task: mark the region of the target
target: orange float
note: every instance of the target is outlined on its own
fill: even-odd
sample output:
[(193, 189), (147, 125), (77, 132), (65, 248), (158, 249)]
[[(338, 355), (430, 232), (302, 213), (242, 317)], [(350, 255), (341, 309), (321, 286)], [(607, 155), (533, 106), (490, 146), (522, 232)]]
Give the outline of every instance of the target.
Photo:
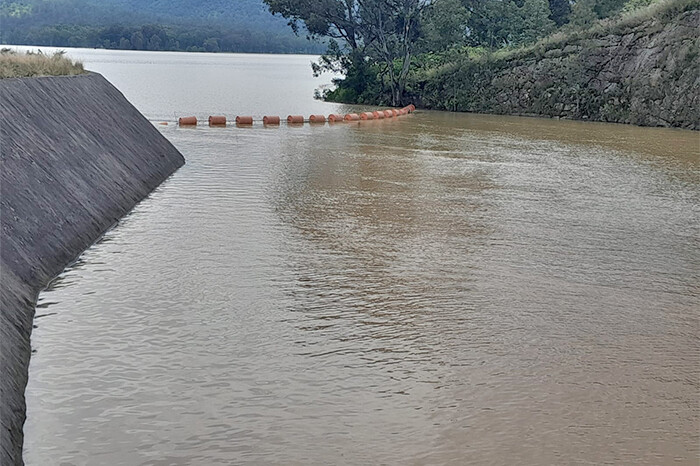
[(326, 119), (324, 115), (311, 115), (309, 118), (309, 122), (312, 123), (325, 123)]
[(409, 112), (415, 112), (416, 108), (414, 104), (411, 104), (407, 107), (409, 108)]
[(196, 126), (197, 124), (197, 118), (193, 116), (189, 117), (183, 117), (179, 118), (178, 123), (181, 126)]
[(226, 126), (227, 120), (225, 116), (209, 116), (208, 120), (209, 126)]
[(278, 116), (264, 116), (263, 119), (263, 124), (266, 125), (280, 125), (280, 117)]
[(375, 119), (384, 119), (385, 117), (384, 112), (377, 111), (373, 111), (372, 114), (373, 114)]
[(386, 118), (389, 118), (394, 117), (394, 114), (392, 110), (384, 110), (383, 112)]
[(399, 110), (394, 109), (390, 110), (393, 112), (393, 116), (396, 117), (400, 115), (400, 114)]
[(301, 115), (289, 115), (287, 118), (287, 123), (290, 124), (303, 124), (304, 122), (304, 117)]
[(337, 114), (330, 114), (328, 117), (328, 121), (331, 123), (342, 121), (343, 121), (344, 118), (343, 115)]
[(360, 118), (363, 120), (370, 120), (374, 119), (374, 117), (373, 113), (369, 112), (364, 112), (360, 114)]
[(237, 116), (235, 120), (237, 125), (244, 125), (248, 126), (253, 124), (253, 117), (251, 116)]
[(361, 119), (359, 114), (354, 113), (350, 113), (352, 114), (346, 114), (344, 118), (345, 121), (357, 121)]

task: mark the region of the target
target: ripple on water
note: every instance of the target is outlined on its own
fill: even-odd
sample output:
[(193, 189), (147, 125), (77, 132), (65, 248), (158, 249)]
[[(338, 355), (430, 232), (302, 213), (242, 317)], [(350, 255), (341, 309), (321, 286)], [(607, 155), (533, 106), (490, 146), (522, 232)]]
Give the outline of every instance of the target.
[[(527, 119), (424, 113), (387, 126), (282, 127), (275, 131), (162, 129), (189, 162), (40, 296), (28, 395), (26, 463), (125, 464), (507, 464), (612, 463), (633, 464), (694, 463), (698, 453), (698, 272), (697, 209), (700, 191), (698, 165), (639, 142), (668, 134), (652, 130)], [(674, 131), (673, 138), (695, 137)]]

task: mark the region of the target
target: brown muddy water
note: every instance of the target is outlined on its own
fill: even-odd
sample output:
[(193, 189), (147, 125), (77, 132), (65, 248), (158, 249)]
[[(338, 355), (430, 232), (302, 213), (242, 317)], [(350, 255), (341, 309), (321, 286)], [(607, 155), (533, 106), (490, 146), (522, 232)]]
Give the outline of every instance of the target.
[[(700, 135), (692, 132), (541, 119), (422, 112), (396, 120), (310, 127), (160, 129), (184, 154), (188, 163), (40, 295), (29, 384), (25, 455), (26, 464), (195, 465), (232, 464), (364, 465), (561, 464), (697, 464), (699, 459), (700, 311)], [(116, 84), (154, 123), (180, 115), (327, 113), (348, 109), (312, 100), (313, 89), (325, 81), (312, 79), (307, 57), (76, 51), (69, 51)]]

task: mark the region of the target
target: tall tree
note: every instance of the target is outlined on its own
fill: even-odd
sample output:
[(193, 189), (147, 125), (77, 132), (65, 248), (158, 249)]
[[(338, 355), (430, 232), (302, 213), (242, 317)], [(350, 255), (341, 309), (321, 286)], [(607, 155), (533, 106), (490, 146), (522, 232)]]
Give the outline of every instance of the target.
[(342, 40), (353, 49), (357, 49), (362, 45), (358, 30), (360, 19), (359, 14), (360, 2), (356, 0), (263, 0), (268, 6), (271, 13), (278, 14), (287, 19), (294, 32), (298, 33), (301, 22), (312, 36), (323, 36)]
[(422, 23), (422, 50), (433, 52), (445, 50), (454, 47), (462, 46), (466, 44), (468, 30), (468, 22), (471, 14), (468, 9), (464, 6), (460, 0), (436, 0), (431, 6), (424, 11)]
[(555, 22), (558, 27), (562, 26), (564, 24), (568, 23), (571, 12), (571, 5), (569, 0), (549, 0), (550, 19)]
[(373, 55), (384, 63), (391, 88), (391, 99), (393, 105), (401, 105), (406, 82), (412, 59), (415, 45), (420, 35), (420, 21), (423, 10), (431, 4), (431, 0), (360, 0), (363, 38)]
[(420, 19), (423, 11), (433, 0), (264, 0), (273, 14), (279, 14), (288, 19), (290, 26), (297, 32), (301, 22), (312, 36), (322, 36), (340, 40), (351, 49), (349, 55), (351, 60), (326, 59), (314, 70), (328, 69), (340, 63), (349, 67), (364, 68), (363, 62), (368, 58), (384, 64), (391, 91), (391, 100), (395, 105), (400, 103), (405, 89), (406, 80), (413, 56), (414, 46), (420, 34)]

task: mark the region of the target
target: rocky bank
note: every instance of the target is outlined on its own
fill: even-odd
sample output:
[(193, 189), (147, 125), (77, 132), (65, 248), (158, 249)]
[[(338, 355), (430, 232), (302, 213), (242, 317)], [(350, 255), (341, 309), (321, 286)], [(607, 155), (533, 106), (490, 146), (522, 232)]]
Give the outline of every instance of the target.
[(584, 33), (554, 36), (531, 47), (517, 51), (444, 64), (438, 69), (418, 76), (413, 86), (417, 93), (412, 97), (426, 108), (473, 112), (539, 116), (626, 123), (647, 126), (675, 127), (699, 130), (700, 125), (700, 10), (688, 2), (685, 7), (665, 10), (661, 13), (605, 24)]

